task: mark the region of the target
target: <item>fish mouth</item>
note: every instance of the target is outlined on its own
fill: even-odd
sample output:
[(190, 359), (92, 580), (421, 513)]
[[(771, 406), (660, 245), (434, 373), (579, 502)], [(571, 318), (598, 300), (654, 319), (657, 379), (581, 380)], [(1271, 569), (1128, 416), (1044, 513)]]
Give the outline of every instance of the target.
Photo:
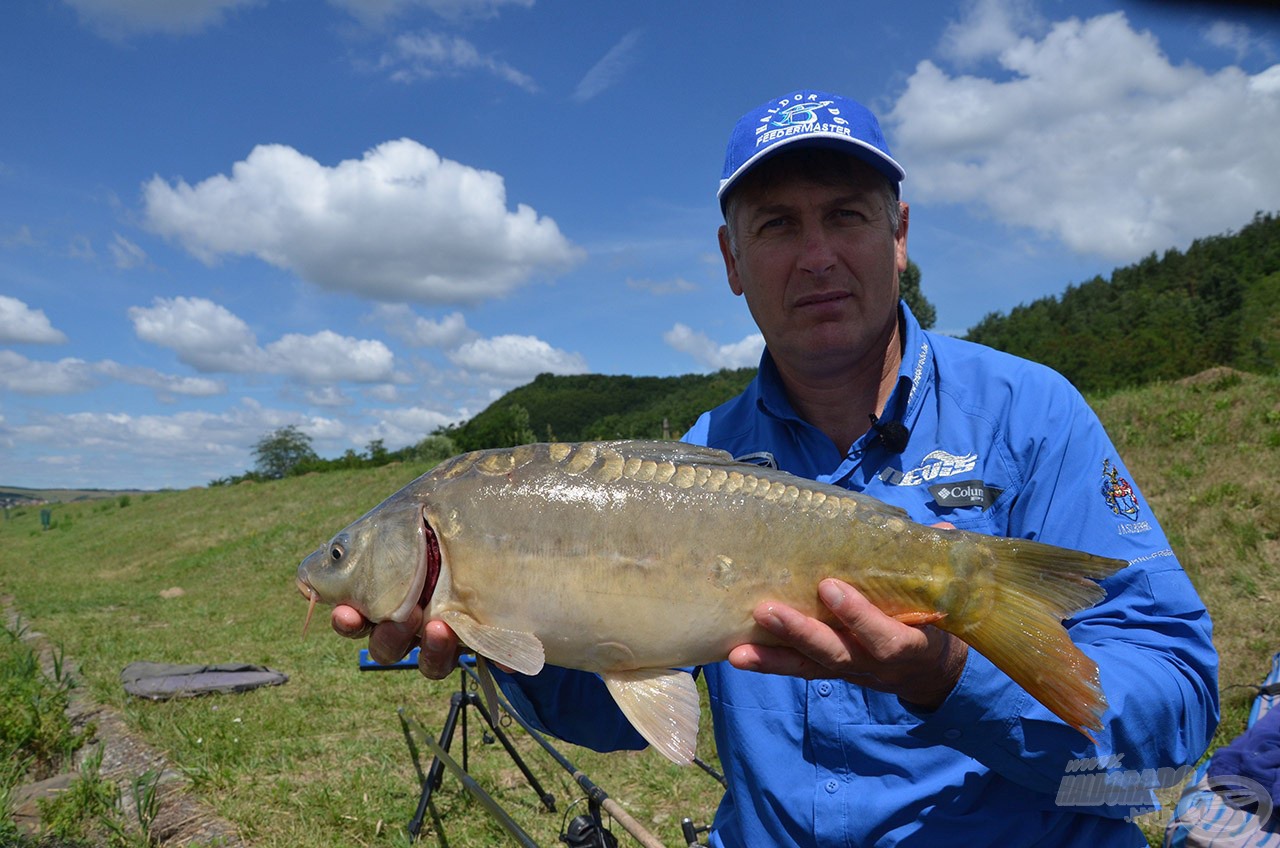
[(442, 559), (438, 537), (427, 520), (425, 508), (421, 514), (425, 542), (424, 549), (424, 555), (426, 574), (421, 594), (418, 600), (419, 606), (426, 610), (433, 596), (440, 574)]

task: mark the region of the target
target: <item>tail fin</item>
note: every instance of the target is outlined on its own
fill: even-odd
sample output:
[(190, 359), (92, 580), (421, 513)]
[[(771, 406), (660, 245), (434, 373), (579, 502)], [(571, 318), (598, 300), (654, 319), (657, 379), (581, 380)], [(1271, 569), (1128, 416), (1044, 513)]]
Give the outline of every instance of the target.
[(1021, 539), (989, 538), (973, 552), (987, 560), (983, 569), (993, 576), (995, 597), (979, 615), (951, 615), (937, 623), (979, 651), (1053, 713), (1092, 739), (1087, 730), (1101, 730), (1101, 717), (1107, 707), (1096, 664), (1075, 646), (1061, 621), (1103, 599), (1105, 591), (1093, 581), (1111, 575), (1127, 565), (1125, 561), (1100, 557)]

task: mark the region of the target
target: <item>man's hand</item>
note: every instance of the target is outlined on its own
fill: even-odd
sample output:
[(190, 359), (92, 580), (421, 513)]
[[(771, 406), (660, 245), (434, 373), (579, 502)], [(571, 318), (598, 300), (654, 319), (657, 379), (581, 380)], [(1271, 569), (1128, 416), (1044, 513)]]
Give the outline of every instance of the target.
[(762, 602), (752, 613), (757, 624), (784, 643), (780, 646), (741, 645), (731, 651), (728, 662), (740, 669), (814, 679), (840, 679), (899, 696), (903, 701), (927, 709), (939, 708), (956, 684), (965, 665), (968, 645), (950, 634), (932, 626), (909, 626), (887, 615), (847, 583), (830, 577), (819, 584), (818, 594), (839, 623), (831, 626), (780, 603)]
[(434, 679), (444, 679), (456, 668), (460, 647), (456, 636), (448, 625), (438, 620), (427, 621), (423, 626), (423, 610), (415, 606), (406, 622), (382, 622), (375, 625), (365, 619), (357, 610), (344, 605), (334, 607), (331, 618), (332, 627), (340, 635), (355, 639), (369, 635), (369, 657), (381, 664), (392, 664), (406, 656), (414, 645), (420, 643), (418, 667), (424, 676)]

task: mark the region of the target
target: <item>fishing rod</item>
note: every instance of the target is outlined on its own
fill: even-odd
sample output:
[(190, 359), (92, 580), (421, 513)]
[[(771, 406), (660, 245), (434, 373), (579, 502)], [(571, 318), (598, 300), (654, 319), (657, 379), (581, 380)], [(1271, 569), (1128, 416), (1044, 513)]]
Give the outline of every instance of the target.
[(447, 767), (463, 785), (522, 848), (538, 848), (538, 844), (501, 806), (492, 796), (488, 794), (462, 766), (458, 764), (417, 720), (407, 716), (403, 707), (397, 711), (407, 733), (411, 727), (432, 752), (433, 756)]

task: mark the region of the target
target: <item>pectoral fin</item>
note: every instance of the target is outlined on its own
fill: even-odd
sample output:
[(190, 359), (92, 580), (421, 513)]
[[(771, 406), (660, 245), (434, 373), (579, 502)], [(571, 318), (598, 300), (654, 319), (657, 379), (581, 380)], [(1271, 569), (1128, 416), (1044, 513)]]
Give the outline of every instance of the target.
[(677, 764), (686, 765), (692, 762), (695, 751), (700, 712), (698, 691), (692, 675), (685, 672), (662, 669), (644, 669), (631, 671), (606, 673), (603, 678), (611, 694), (623, 713), (640, 734), (655, 748)]
[(440, 613), (440, 618), (452, 628), (464, 644), (488, 659), (506, 666), (519, 673), (530, 675), (540, 672), (544, 664), (544, 649), (540, 640), (532, 633), (510, 630), (483, 624), (467, 613), (453, 610)]

